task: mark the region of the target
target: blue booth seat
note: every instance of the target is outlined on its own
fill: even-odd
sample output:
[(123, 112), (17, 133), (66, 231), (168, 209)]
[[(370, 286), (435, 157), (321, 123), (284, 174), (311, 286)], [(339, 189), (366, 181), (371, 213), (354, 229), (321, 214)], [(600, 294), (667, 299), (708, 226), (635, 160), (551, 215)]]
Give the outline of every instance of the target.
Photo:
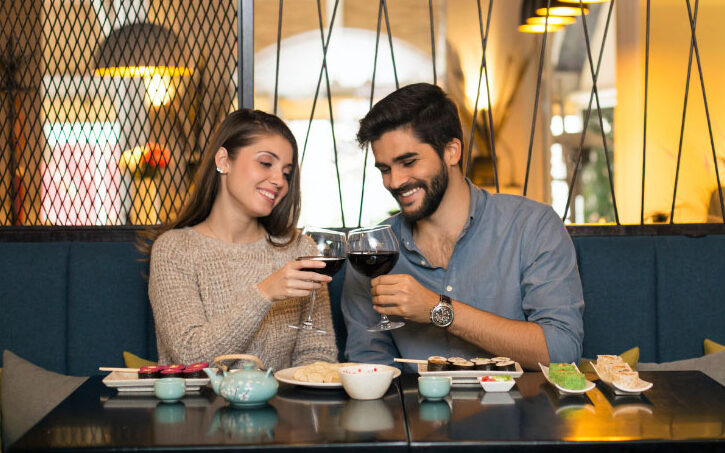
[[(147, 293), (148, 264), (130, 239), (113, 242), (70, 241), (56, 242), (0, 242), (0, 349), (8, 349), (49, 370), (70, 375), (96, 375), (98, 366), (123, 366), (122, 354), (124, 350), (152, 360), (157, 358), (153, 320)], [(725, 235), (714, 234), (697, 238), (679, 236), (573, 236), (586, 303), (584, 319), (585, 335), (583, 352), (585, 357), (594, 357), (598, 354), (616, 354), (635, 346), (640, 346), (640, 361), (663, 362), (701, 356), (704, 337), (725, 344)], [(338, 345), (343, 349), (346, 334), (340, 308), (344, 270), (336, 274), (330, 288), (333, 322)]]

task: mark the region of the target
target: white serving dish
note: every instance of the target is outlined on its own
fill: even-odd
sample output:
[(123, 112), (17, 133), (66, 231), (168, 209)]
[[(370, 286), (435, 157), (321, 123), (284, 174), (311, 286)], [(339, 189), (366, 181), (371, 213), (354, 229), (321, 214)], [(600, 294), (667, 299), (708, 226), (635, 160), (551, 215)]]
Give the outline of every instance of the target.
[(518, 362), (515, 362), (515, 371), (503, 371), (475, 370), (465, 371), (457, 370), (435, 371), (427, 371), (427, 363), (418, 363), (418, 373), (422, 376), (443, 376), (452, 378), (452, 385), (466, 385), (473, 384), (477, 385), (482, 376), (509, 376), (513, 378), (518, 378), (523, 374), (523, 370)]
[[(548, 376), (549, 367), (543, 365), (539, 363), (539, 365), (546, 380), (562, 394), (583, 394), (595, 388), (595, 384), (587, 379), (586, 382), (586, 386), (582, 389), (576, 390), (568, 389), (561, 387), (550, 380)], [(579, 368), (574, 364), (573, 364), (577, 369)]]
[[(511, 390), (515, 384), (515, 380), (512, 378), (508, 381), (482, 381), (480, 377), (479, 381), (485, 392), (507, 392)], [(485, 376), (490, 376), (489, 374)]]
[(592, 362), (592, 366), (600, 380), (610, 388), (615, 395), (638, 395), (645, 391), (650, 389), (653, 387), (653, 383), (645, 381), (640, 379), (643, 384), (643, 386), (636, 388), (624, 388), (614, 383), (614, 382), (604, 378), (602, 373), (599, 372), (596, 365)]
[[(102, 380), (105, 385), (110, 388), (115, 388), (120, 392), (140, 392), (153, 393), (154, 389), (154, 382), (158, 379), (139, 379), (137, 372), (127, 372), (113, 371)], [(186, 378), (186, 391), (191, 392), (198, 391), (200, 387), (205, 385), (209, 382), (209, 378)]]

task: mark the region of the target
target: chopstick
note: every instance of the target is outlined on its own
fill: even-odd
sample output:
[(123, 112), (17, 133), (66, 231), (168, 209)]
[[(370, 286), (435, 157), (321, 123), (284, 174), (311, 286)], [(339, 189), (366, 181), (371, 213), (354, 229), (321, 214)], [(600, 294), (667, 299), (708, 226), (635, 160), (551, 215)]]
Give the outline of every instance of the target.
[(410, 359), (400, 358), (394, 358), (395, 363), (396, 362), (405, 363), (425, 364), (428, 364), (427, 360)]
[(99, 367), (98, 370), (101, 371), (105, 371), (114, 372), (112, 371), (122, 372), (137, 373), (139, 370), (139, 368), (129, 368), (109, 367)]

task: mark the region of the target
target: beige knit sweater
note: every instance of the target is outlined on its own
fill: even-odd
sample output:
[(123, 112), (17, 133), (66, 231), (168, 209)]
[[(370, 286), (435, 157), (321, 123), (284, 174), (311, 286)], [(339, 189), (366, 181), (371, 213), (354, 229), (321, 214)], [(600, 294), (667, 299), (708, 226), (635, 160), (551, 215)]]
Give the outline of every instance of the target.
[(298, 256), (315, 254), (314, 247), (310, 242), (302, 240), (283, 248), (275, 247), (263, 239), (250, 244), (229, 244), (206, 236), (190, 228), (168, 230), (153, 243), (150, 262), (149, 295), (155, 321), (159, 362), (163, 364), (174, 362), (187, 364), (200, 361), (212, 362), (215, 357), (223, 354), (242, 353), (256, 355), (267, 366), (278, 370), (319, 360), (336, 362), (337, 351), (331, 317), (328, 292), (326, 286), (317, 291), (313, 313), (313, 324), (326, 330), (328, 334), (320, 334), (288, 328), (288, 324), (297, 324), (306, 318), (309, 297), (288, 299), (276, 302), (269, 301), (258, 291), (257, 284)]

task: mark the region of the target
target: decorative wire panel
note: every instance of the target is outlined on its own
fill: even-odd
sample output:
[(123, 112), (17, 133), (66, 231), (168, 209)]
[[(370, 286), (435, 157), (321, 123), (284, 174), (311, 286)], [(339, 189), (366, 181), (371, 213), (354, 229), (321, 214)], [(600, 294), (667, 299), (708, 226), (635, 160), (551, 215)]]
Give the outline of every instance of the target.
[[(3, 0), (0, 11), (0, 225), (101, 225), (152, 224), (166, 221), (177, 212), (186, 197), (203, 146), (214, 125), (236, 107), (237, 27), (237, 3), (224, 0), (132, 0)], [(127, 69), (101, 73), (101, 48), (104, 42), (108, 52), (103, 55), (105, 64), (115, 59)], [(145, 27), (153, 28), (168, 40), (138, 31)], [(131, 32), (115, 39), (121, 28)], [(128, 67), (131, 58), (140, 68)]]

